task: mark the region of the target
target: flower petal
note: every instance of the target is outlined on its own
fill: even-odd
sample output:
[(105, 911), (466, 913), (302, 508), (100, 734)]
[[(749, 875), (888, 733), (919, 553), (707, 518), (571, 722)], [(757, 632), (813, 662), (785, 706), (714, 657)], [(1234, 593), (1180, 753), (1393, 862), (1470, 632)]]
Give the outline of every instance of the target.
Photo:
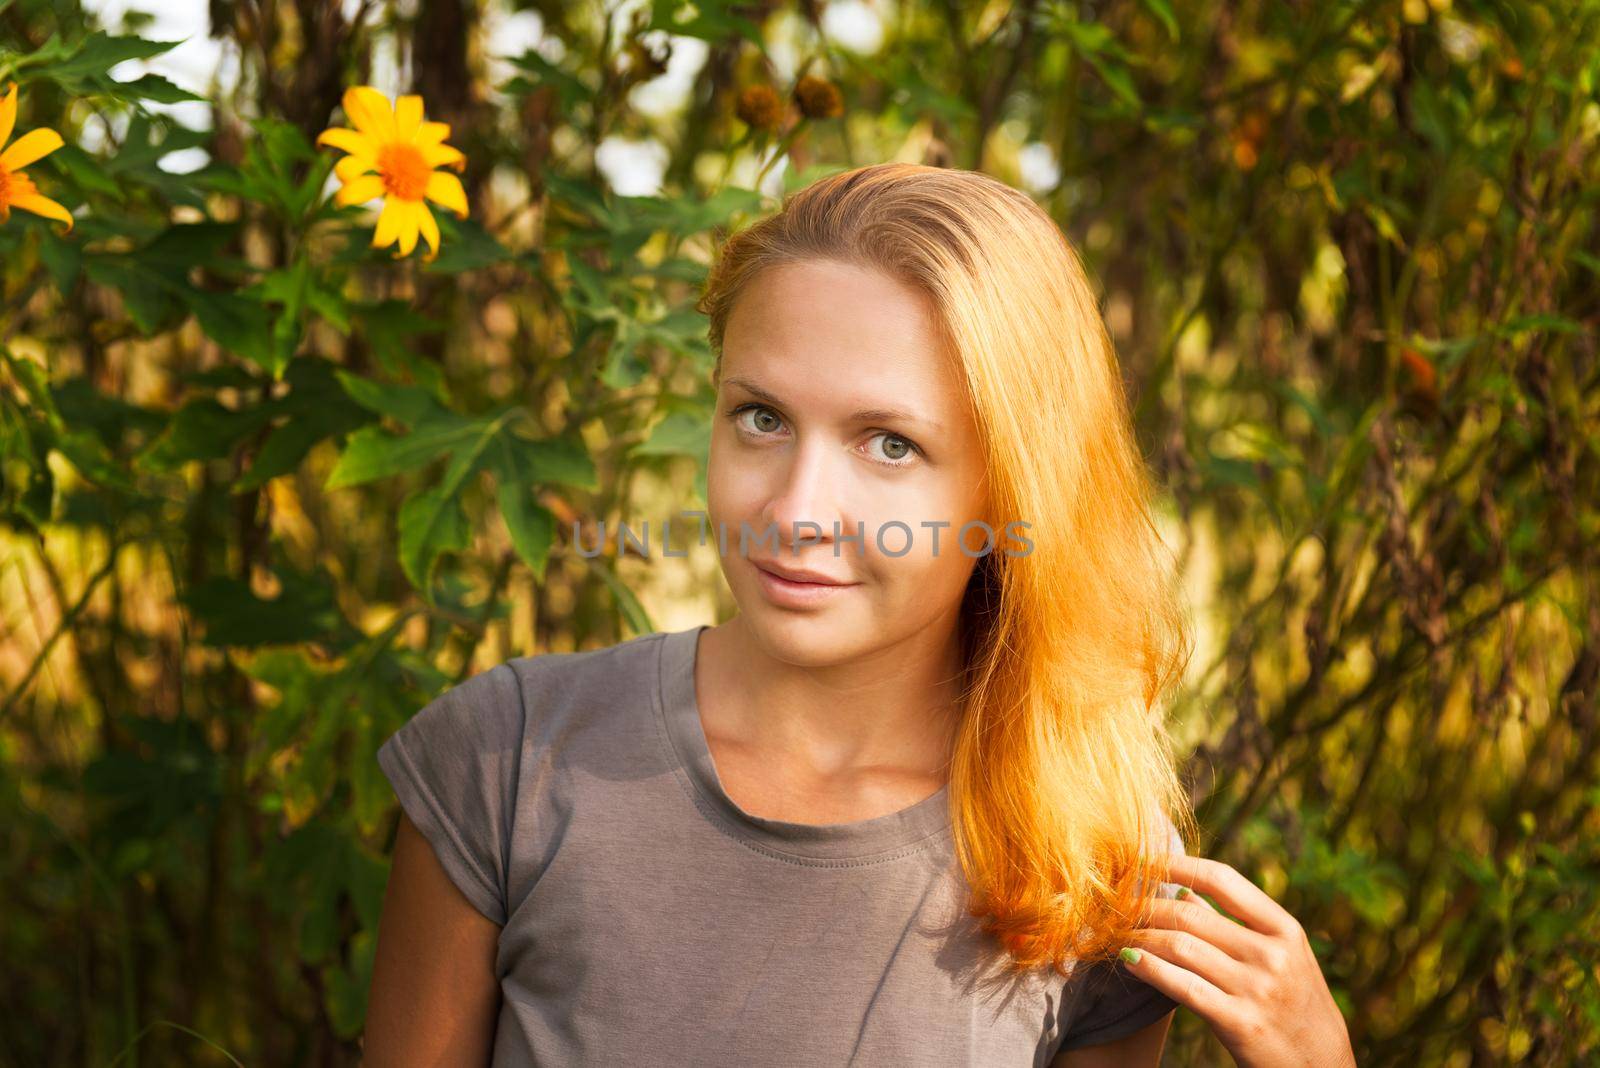
[(335, 195), (335, 201), (340, 207), (364, 203), (384, 195), (385, 187), (382, 178), (377, 175), (362, 175), (345, 183)]
[(429, 244), (430, 252), (424, 257), (430, 261), (437, 256), (440, 239), (440, 234), (437, 222), (432, 213), (425, 203), (417, 203), (416, 208), (421, 236)]
[(319, 147), (326, 145), (331, 146), (352, 154), (372, 158), (377, 157), (378, 145), (374, 139), (355, 130), (343, 127), (332, 127), (323, 131), (318, 137), (316, 143)]
[(46, 128), (33, 130), (19, 138), (0, 154), (0, 165), (11, 171), (16, 171), (60, 148), (64, 143), (62, 137), (54, 131)]
[(403, 209), (400, 218), (399, 250), (398, 255), (403, 257), (410, 254), (414, 249), (418, 239), (420, 222), (418, 216), (419, 210), (427, 210), (420, 202), (403, 202)]
[(380, 248), (394, 243), (398, 238), (403, 201), (395, 197), (385, 198), (385, 203), (377, 222), (371, 247)]
[(453, 166), (459, 169), (465, 165), (465, 156), (458, 149), (442, 143), (418, 147), (424, 160), (430, 168), (445, 166)]
[(12, 133), (17, 110), (17, 86), (13, 83), (4, 99), (0, 99), (0, 147), (4, 146)]
[(22, 209), (52, 219), (66, 223), (69, 231), (73, 226), (73, 216), (60, 204), (39, 194), (14, 197), (10, 202), (10, 207)]
[(458, 216), (465, 217), (468, 213), (468, 204), (464, 190), (459, 179), (452, 175), (441, 172), (435, 172), (430, 176), (425, 193), (426, 197), (455, 212)]
[(388, 98), (378, 90), (369, 86), (353, 86), (346, 90), (342, 101), (346, 113), (359, 131), (382, 142), (393, 141), (395, 136), (394, 114)]
[(418, 95), (403, 95), (398, 98), (395, 108), (396, 137), (398, 141), (409, 142), (413, 140), (423, 120), (423, 98)]
[(347, 155), (339, 160), (334, 167), (334, 172), (342, 182), (349, 184), (370, 171), (376, 170), (376, 161), (372, 158), (356, 155)]
[(451, 129), (448, 123), (433, 121), (424, 121), (420, 125), (413, 139), (414, 143), (419, 146), (438, 143), (442, 142), (448, 138)]

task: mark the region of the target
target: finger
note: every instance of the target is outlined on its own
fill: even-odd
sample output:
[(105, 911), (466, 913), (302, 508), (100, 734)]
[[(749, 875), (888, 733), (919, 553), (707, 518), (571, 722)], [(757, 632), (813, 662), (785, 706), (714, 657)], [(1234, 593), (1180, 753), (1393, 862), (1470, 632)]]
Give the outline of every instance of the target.
[(1163, 960), (1190, 971), (1224, 993), (1238, 996), (1248, 989), (1249, 968), (1214, 943), (1188, 930), (1163, 927), (1147, 927), (1136, 930), (1130, 935), (1129, 944), (1137, 949), (1152, 951)]
[(1276, 937), (1294, 937), (1299, 931), (1298, 922), (1282, 906), (1236, 869), (1226, 863), (1208, 858), (1185, 855), (1170, 857), (1168, 880), (1212, 895), (1229, 914), (1248, 927), (1260, 933)]
[[(1268, 959), (1272, 938), (1253, 931), (1224, 916), (1208, 905), (1198, 903), (1194, 894), (1186, 900), (1159, 899), (1152, 907), (1148, 921), (1143, 930), (1193, 937), (1204, 941), (1226, 956), (1239, 968), (1258, 967)], [(1231, 985), (1223, 984), (1230, 993), (1238, 993), (1237, 983)], [(1237, 969), (1223, 969), (1230, 975), (1238, 974)]]
[(1226, 1028), (1236, 1011), (1237, 1001), (1201, 975), (1163, 958), (1156, 952), (1146, 948), (1132, 947), (1137, 957), (1136, 961), (1119, 958), (1116, 964), (1133, 976), (1164, 993), (1173, 1000), (1187, 1007), (1208, 1021), (1214, 1029)]

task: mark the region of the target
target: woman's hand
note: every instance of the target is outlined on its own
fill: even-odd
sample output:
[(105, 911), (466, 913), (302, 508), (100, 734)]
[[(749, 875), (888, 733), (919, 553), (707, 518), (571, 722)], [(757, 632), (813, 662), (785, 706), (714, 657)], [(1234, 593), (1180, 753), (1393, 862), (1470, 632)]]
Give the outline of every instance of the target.
[[(1135, 935), (1133, 945), (1141, 954), (1136, 963), (1124, 957), (1125, 969), (1206, 1019), (1237, 1063), (1244, 1068), (1353, 1068), (1355, 1061), (1345, 1021), (1330, 992), (1302, 926), (1285, 909), (1233, 867), (1214, 859), (1173, 855), (1167, 881), (1179, 884), (1178, 898), (1156, 898), (1148, 925)], [(1210, 894), (1239, 922), (1224, 915), (1195, 892)]]

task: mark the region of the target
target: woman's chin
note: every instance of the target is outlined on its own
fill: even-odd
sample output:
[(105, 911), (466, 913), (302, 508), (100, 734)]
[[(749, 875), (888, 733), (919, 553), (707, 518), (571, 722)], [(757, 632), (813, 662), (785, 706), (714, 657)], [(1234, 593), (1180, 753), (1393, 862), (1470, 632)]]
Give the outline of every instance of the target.
[(740, 614), (752, 636), (776, 658), (795, 665), (822, 666), (849, 658), (854, 650), (867, 646), (867, 629), (855, 614), (828, 610), (798, 612), (771, 605), (757, 594), (750, 603), (740, 600)]

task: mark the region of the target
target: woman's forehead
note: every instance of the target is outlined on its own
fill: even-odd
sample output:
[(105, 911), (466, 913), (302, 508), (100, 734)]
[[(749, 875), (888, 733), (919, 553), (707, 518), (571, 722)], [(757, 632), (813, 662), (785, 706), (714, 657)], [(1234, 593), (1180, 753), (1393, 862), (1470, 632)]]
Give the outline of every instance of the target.
[(831, 261), (803, 261), (765, 269), (752, 279), (734, 305), (727, 326), (725, 346), (736, 347), (744, 335), (757, 335), (763, 344), (791, 344), (801, 348), (840, 346), (882, 355), (940, 349), (936, 306), (926, 294), (902, 281), (872, 269)]
[(803, 263), (772, 269), (759, 276), (736, 305), (725, 336), (718, 383), (739, 385), (769, 403), (799, 403), (802, 398), (826, 399), (835, 408), (906, 409), (930, 423), (942, 423), (961, 400), (959, 372), (943, 345), (931, 301), (925, 295), (889, 277), (848, 265)]

